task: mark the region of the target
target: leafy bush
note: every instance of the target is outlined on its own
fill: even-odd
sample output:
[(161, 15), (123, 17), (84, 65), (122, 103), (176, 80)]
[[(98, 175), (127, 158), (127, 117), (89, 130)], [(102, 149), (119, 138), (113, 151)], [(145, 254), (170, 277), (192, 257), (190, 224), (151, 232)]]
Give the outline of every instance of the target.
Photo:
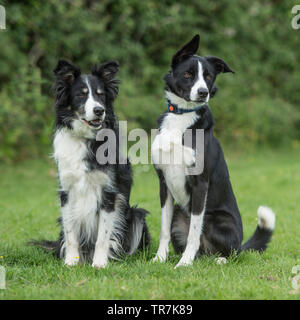
[(201, 0), (178, 1), (164, 0), (121, 0), (117, 1), (107, 0), (40, 1), (34, 0), (23, 2), (10, 0), (3, 3), (7, 12), (7, 30), (1, 30), (0, 71), (0, 160), (19, 159), (49, 150), (54, 114), (51, 92), (52, 80), (52, 71), (58, 59), (64, 57), (79, 65), (83, 70), (88, 71), (92, 65), (110, 59), (118, 59), (121, 64), (120, 78), (122, 82), (115, 108), (121, 120), (129, 120), (129, 129), (138, 126), (146, 129), (155, 128), (157, 117), (165, 107), (162, 76), (168, 71), (171, 58), (177, 49), (198, 32), (201, 36), (200, 55), (213, 55), (221, 57), (236, 71), (235, 75), (221, 75), (218, 80), (219, 92), (210, 103), (217, 121), (216, 133), (225, 142), (236, 145), (240, 144), (252, 146), (264, 144), (276, 146), (299, 140), (300, 115), (298, 108), (300, 101), (298, 62), (300, 57), (297, 40), (299, 31), (291, 29), (291, 4), (289, 0), (237, 1), (221, 0), (217, 1)]

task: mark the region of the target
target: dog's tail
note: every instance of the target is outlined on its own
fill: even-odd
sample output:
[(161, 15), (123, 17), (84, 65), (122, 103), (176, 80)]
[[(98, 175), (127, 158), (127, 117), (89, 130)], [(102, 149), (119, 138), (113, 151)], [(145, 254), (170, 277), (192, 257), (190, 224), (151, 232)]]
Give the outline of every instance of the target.
[(55, 256), (59, 258), (60, 257), (61, 247), (61, 241), (59, 240), (55, 241), (47, 240), (32, 240), (28, 242), (28, 245), (32, 245), (41, 248), (47, 252), (53, 253)]
[[(44, 251), (49, 252), (53, 254), (58, 258), (60, 258), (63, 244), (63, 234), (61, 230), (60, 235), (58, 240), (51, 241), (53, 240), (30, 240), (27, 244), (42, 248)], [(58, 224), (61, 224), (61, 218), (58, 218), (57, 221)]]
[(127, 215), (127, 219), (128, 231), (125, 236), (125, 241), (127, 250), (125, 251), (130, 255), (134, 254), (137, 250), (144, 249), (149, 246), (150, 242), (150, 236), (148, 228), (146, 222), (146, 216), (149, 212), (143, 209), (135, 207), (132, 207), (128, 209)]
[(275, 215), (273, 211), (269, 208), (264, 206), (260, 206), (257, 211), (258, 219), (258, 224), (256, 229), (254, 233), (250, 239), (246, 243), (242, 245), (242, 250), (256, 250), (262, 252), (266, 250), (267, 246), (271, 239), (275, 226)]

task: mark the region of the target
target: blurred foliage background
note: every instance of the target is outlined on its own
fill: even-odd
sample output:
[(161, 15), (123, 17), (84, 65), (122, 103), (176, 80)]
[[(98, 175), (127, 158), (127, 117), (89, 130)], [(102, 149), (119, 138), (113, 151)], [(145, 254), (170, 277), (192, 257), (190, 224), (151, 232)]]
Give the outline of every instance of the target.
[(168, 71), (172, 55), (198, 32), (201, 37), (199, 55), (214, 55), (224, 59), (237, 73), (220, 75), (217, 81), (220, 90), (210, 104), (217, 124), (214, 130), (223, 143), (245, 149), (260, 146), (277, 148), (282, 146), (299, 147), (300, 127), (300, 83), (299, 62), (300, 58), (299, 41), (300, 30), (293, 30), (291, 26), (293, 2), (286, 0), (237, 1), (185, 0), (181, 1), (161, 0), (100, 0), (80, 0), (16, 1), (0, 1), (6, 9), (7, 29), (0, 32), (0, 161), (14, 161), (49, 152), (51, 148), (54, 118), (53, 96), (51, 91), (53, 80), (52, 72), (59, 58), (66, 58), (81, 67), (87, 73), (92, 65), (110, 59), (117, 59), (121, 62), (120, 81), (120, 93), (115, 105), (120, 120), (129, 120), (129, 128), (139, 127), (147, 129), (155, 128), (158, 115), (165, 109), (163, 75)]

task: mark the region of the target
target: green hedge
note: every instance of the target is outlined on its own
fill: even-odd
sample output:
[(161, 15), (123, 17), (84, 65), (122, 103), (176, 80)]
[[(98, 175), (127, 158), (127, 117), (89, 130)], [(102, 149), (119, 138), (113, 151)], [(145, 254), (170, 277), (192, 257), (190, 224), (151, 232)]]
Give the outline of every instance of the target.
[(216, 133), (225, 142), (236, 145), (242, 144), (242, 148), (259, 145), (279, 146), (283, 144), (296, 145), (300, 135), (300, 92), (299, 88), (300, 78), (299, 68), (300, 54), (298, 41), (300, 32), (292, 29), (291, 24), (293, 4), (289, 0), (273, 1), (187, 0), (182, 1), (152, 0), (143, 1), (139, 0), (63, 1), (56, 0), (19, 2), (10, 0), (1, 2), (6, 7), (7, 21), (7, 30), (0, 30), (0, 160), (14, 160), (47, 152), (51, 144), (54, 113), (51, 89), (53, 79), (52, 72), (59, 58), (67, 58), (88, 71), (92, 65), (109, 59), (118, 59), (121, 64), (120, 78), (122, 82), (120, 88), (120, 95), (116, 103), (116, 109), (120, 119), (129, 121), (129, 129), (138, 126), (147, 129), (156, 127), (156, 118), (165, 107), (162, 76), (168, 71), (171, 57), (177, 49), (198, 32), (201, 36), (200, 55), (215, 55), (221, 57), (236, 71), (235, 75), (221, 75), (217, 81), (220, 90), (210, 103), (217, 122)]

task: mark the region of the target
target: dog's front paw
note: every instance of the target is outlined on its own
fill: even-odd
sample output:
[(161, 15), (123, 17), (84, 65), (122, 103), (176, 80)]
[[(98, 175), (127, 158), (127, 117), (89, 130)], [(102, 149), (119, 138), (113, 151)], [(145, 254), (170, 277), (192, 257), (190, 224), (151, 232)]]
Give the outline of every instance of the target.
[(100, 269), (104, 268), (108, 265), (108, 261), (104, 262), (106, 261), (101, 261), (103, 262), (94, 262), (92, 263), (92, 267), (97, 268), (95, 269)]
[(186, 147), (184, 145), (183, 150), (183, 159), (186, 166), (189, 167), (195, 164), (196, 160), (195, 152), (192, 148)]
[(157, 254), (156, 255), (152, 260), (153, 263), (159, 262), (164, 263), (166, 260), (166, 256), (163, 257)]
[(193, 261), (192, 259), (187, 259), (183, 257), (182, 257), (175, 267), (173, 268), (176, 269), (180, 267), (186, 267), (192, 265)]
[(92, 267), (99, 269), (104, 268), (108, 265), (108, 257), (105, 255), (106, 256), (103, 255), (99, 256), (94, 257), (92, 265)]
[(79, 262), (79, 256), (67, 256), (65, 259), (64, 263), (66, 264), (64, 265), (70, 266), (74, 266), (78, 264)]

